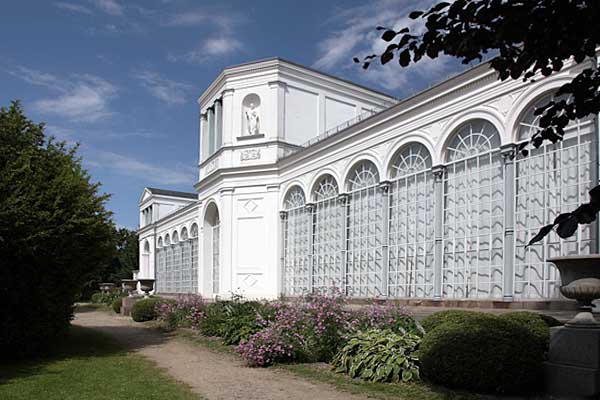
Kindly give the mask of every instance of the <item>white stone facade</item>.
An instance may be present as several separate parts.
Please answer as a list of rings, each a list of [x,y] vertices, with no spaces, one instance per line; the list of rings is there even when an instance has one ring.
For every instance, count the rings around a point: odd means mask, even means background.
[[[515,145],[530,137],[539,118],[531,112],[536,104],[544,103],[560,85],[571,79],[581,66],[567,68],[559,74],[530,83],[519,81],[500,82],[485,63],[403,101],[280,59],[271,59],[225,69],[199,99],[201,122],[199,178],[194,195],[147,189],[140,203],[141,274],[156,278],[158,293],[197,292],[205,296],[228,297],[232,292],[260,298],[328,291],[335,287],[352,297],[513,300],[558,298],[558,272],[545,260],[554,255],[598,252],[597,225],[582,227],[574,238],[562,241],[553,233],[540,245],[524,247],[528,240],[555,216],[588,200],[587,191],[598,183],[598,119],[590,118],[571,125],[564,142],[535,149],[526,157],[515,152]]]

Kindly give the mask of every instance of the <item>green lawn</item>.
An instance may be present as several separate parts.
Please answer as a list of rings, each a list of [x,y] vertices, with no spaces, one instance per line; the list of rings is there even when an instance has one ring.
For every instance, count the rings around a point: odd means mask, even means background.
[[[0,364],[0,400],[29,400],[33,399],[58,400],[117,400],[122,399],[159,400],[199,399],[186,385],[178,383],[150,361],[138,355],[127,353],[108,337],[90,329],[73,326],[68,338],[53,349],[52,353],[43,359],[33,361],[4,363]]]

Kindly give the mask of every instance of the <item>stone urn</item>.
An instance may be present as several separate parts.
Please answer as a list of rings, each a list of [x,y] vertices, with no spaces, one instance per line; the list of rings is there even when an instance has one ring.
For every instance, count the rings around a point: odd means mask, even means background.
[[[127,291],[129,297],[133,297],[133,294],[137,288],[137,283],[138,281],[134,279],[123,279],[121,280],[123,288],[126,293]]]
[[[153,290],[154,286],[155,279],[147,278],[137,278],[140,283],[140,288],[144,293],[144,298],[148,298],[151,291]]]
[[[592,328],[596,329],[600,328],[600,323],[593,318],[592,309],[592,302],[596,299],[600,298],[600,255],[579,255],[577,256],[568,256],[551,258],[547,261],[554,263],[557,267],[560,273],[562,286],[560,287],[560,291],[566,298],[575,299],[578,303],[580,312],[571,320],[564,325],[579,328]]]
[[[99,283],[99,287],[100,289],[103,293],[107,293],[112,290],[115,286],[115,284],[114,283],[106,282],[104,283]]]

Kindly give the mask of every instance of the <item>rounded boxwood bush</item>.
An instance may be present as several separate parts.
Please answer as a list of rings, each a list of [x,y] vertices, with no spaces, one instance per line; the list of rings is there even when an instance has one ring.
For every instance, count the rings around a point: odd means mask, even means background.
[[[98,304],[103,302],[104,294],[100,292],[96,292],[91,295],[91,302],[95,304]]]
[[[544,344],[544,348],[547,348],[549,341],[549,327],[541,315],[533,312],[521,311],[516,311],[503,314],[500,315],[500,318],[520,324],[529,330],[534,335],[539,338],[540,342]]]
[[[112,308],[115,313],[120,313],[121,311],[122,301],[122,297],[119,297],[114,299],[111,305]]]
[[[141,322],[148,321],[155,319],[157,315],[155,310],[156,306],[162,299],[156,298],[150,298],[137,301],[133,306],[131,312],[132,319],[137,322]]]
[[[436,312],[426,317],[420,322],[422,327],[428,332],[445,323],[450,322],[456,322],[454,323],[483,319],[494,318],[494,316],[486,313],[464,310],[446,310],[444,311]]]
[[[505,318],[491,317],[473,319],[457,322],[448,322],[440,325],[426,334],[420,346],[419,355],[423,374],[432,381],[445,386],[482,392],[517,393],[525,393],[537,390],[541,381],[544,353],[542,340],[521,324]]]

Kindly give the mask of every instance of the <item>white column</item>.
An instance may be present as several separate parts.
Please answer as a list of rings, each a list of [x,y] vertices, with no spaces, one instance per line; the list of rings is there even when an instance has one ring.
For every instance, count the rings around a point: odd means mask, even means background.
[[[285,82],[279,81],[272,81],[267,83],[272,92],[271,96],[272,102],[274,105],[273,110],[275,118],[269,117],[271,121],[270,129],[266,133],[267,138],[285,138],[285,96],[286,86]]]
[[[217,99],[214,104],[215,116],[215,152],[221,148],[223,140],[222,137],[223,115],[222,112],[222,99]]]
[[[200,129],[199,152],[199,157],[200,163],[205,160],[208,156],[208,132],[207,113],[202,113],[200,116]]]
[[[221,209],[219,210],[220,224],[220,230],[221,238],[220,243],[221,265],[220,263],[221,272],[220,283],[221,293],[226,294],[230,294],[235,287],[234,282],[233,253],[233,226],[234,222],[233,209],[233,188],[225,188],[220,190],[221,202]]]
[[[215,149],[215,122],[214,107],[212,107],[207,109],[207,113],[208,135],[208,147],[207,158],[214,153]]]
[[[222,92],[223,123],[222,121],[222,138],[224,146],[228,146],[232,145],[234,136],[233,131],[233,99],[234,89],[227,89]]]
[[[514,281],[515,240],[514,236],[515,198],[515,164],[514,159],[516,155],[516,145],[511,144],[501,147],[501,154],[503,158],[504,176],[504,226],[503,271],[503,299],[507,301],[512,301],[513,297]]]
[[[434,182],[434,237],[434,299],[442,299],[442,278],[443,250],[443,227],[444,187],[443,177],[445,170],[445,166],[437,166],[433,168]]]

